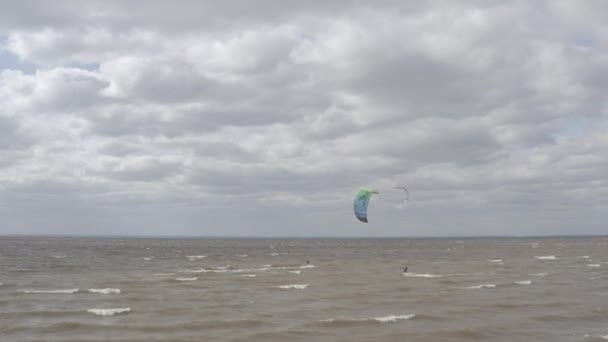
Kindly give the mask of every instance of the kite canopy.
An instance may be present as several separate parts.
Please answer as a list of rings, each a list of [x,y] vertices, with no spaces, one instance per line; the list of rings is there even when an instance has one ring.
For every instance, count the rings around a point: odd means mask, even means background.
[[[357,218],[362,222],[368,222],[367,217],[367,208],[372,194],[380,194],[377,190],[364,187],[359,189],[356,195],[354,202],[354,212]]]

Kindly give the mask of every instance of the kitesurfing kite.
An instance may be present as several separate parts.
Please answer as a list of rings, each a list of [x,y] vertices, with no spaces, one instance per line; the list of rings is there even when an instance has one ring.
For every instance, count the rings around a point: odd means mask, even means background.
[[[354,202],[354,212],[357,218],[362,222],[368,222],[367,217],[367,210],[369,202],[371,198],[372,194],[380,194],[377,190],[364,187],[359,189],[356,195]]]
[[[408,192],[407,188],[400,186],[394,188],[397,189],[403,189],[406,193],[406,200],[409,200],[409,190]]]

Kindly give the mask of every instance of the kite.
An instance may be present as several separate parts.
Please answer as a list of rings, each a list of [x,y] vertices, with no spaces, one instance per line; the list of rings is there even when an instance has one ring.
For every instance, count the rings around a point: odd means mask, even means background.
[[[405,190],[406,194],[406,200],[409,200],[409,190],[408,192],[407,188],[399,186],[400,187],[395,187],[395,189],[401,189]]]
[[[364,187],[359,189],[356,195],[354,202],[354,212],[359,221],[368,223],[367,216],[367,210],[369,202],[371,198],[372,194],[380,194],[377,190]]]

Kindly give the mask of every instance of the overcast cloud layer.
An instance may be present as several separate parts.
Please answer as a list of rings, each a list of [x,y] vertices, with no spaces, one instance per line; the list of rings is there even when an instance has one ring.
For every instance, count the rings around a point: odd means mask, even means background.
[[[135,2],[24,1],[2,3],[0,11],[0,234],[108,234],[278,236],[376,236],[606,234],[608,226],[608,48],[608,3],[604,1],[330,1]],[[354,192],[363,185],[379,188],[381,194],[370,203],[370,224],[359,223],[352,213]],[[392,188],[401,184],[410,188],[411,200],[404,206],[402,193]]]

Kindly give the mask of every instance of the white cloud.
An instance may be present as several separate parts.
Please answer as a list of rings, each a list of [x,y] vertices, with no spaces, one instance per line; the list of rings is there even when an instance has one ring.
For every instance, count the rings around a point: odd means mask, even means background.
[[[572,7],[569,1],[500,3],[427,1],[409,5],[394,1],[362,3],[348,1],[327,3],[274,2],[180,3],[148,2],[145,6],[127,1],[98,3],[42,2],[36,6],[6,5],[0,16],[3,51],[38,69],[34,72],[4,69],[0,55],[0,181],[0,205],[9,223],[1,232],[38,231],[38,221],[23,218],[35,212],[50,221],[49,232],[85,232],[81,225],[119,227],[125,233],[273,235],[425,234],[598,233],[605,215],[608,115],[605,98],[607,53],[600,1]],[[361,185],[377,186],[384,191],[373,202],[375,219],[364,231],[352,218],[352,194]],[[397,185],[408,185],[413,198],[405,210],[395,205],[401,198],[390,190]],[[575,218],[583,220],[576,228],[570,226]],[[401,229],[404,218],[411,228]]]

